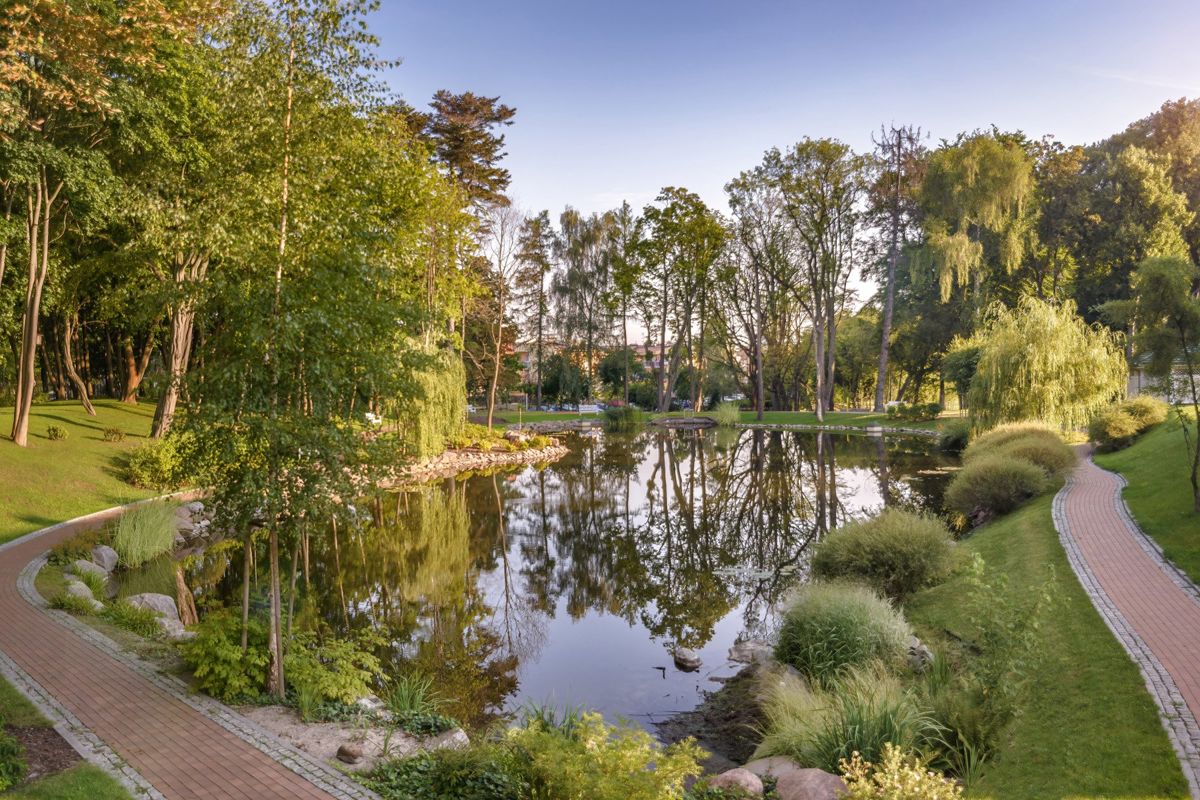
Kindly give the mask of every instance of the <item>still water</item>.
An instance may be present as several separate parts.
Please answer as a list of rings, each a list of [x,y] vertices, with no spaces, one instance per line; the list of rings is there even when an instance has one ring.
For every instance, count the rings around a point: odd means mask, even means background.
[[[311,536],[307,560],[298,555],[295,610],[297,625],[325,624],[337,632],[374,628],[390,643],[381,652],[392,671],[419,670],[434,677],[454,716],[476,727],[530,702],[593,707],[610,719],[624,718],[647,724],[695,707],[717,678],[734,674],[740,666],[728,660],[729,648],[739,640],[770,637],[778,600],[807,574],[811,544],[840,523],[893,505],[938,512],[950,462],[932,453],[929,439],[785,431],[713,429],[571,436],[569,456],[545,468],[460,477],[410,492],[384,495],[360,526]],[[189,568],[189,581],[202,607],[239,602],[240,554],[216,548]],[[697,650],[704,662],[699,672],[676,670],[668,650],[674,643]],[[256,595],[265,604],[263,580]]]

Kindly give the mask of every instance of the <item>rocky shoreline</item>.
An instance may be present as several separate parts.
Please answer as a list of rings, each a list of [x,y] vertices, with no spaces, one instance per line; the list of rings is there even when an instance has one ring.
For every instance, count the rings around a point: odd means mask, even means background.
[[[569,448],[564,444],[556,442],[550,446],[517,451],[448,450],[432,459],[411,466],[401,471],[395,478],[381,483],[382,488],[395,488],[405,485],[450,478],[465,472],[508,467],[515,467],[554,462],[569,454]]]

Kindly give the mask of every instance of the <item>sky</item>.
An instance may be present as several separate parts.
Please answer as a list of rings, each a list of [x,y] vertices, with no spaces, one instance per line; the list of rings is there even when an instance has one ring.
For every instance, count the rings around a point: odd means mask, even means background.
[[[1069,0],[826,2],[659,0],[590,2],[535,0],[384,0],[369,24],[381,42],[381,55],[403,62],[386,76],[393,90],[419,108],[440,88],[498,96],[517,110],[514,124],[506,130],[512,196],[522,210],[560,212],[565,205],[598,212],[628,201],[639,210],[665,186],[685,186],[723,210],[725,182],[758,163],[766,148],[787,146],[805,137],[836,137],[861,150],[870,150],[872,134],[888,123],[919,125],[933,144],[958,132],[992,126],[1083,144],[1098,141],[1157,109],[1166,99],[1200,96],[1200,0]]]

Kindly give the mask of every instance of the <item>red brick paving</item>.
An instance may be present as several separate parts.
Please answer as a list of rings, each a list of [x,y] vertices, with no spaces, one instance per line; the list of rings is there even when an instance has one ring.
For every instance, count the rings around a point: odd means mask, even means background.
[[[30,604],[18,593],[17,580],[22,569],[45,550],[80,531],[98,525],[94,518],[85,524],[65,527],[0,552],[0,649],[167,798],[174,800],[262,799],[327,800],[330,796],[251,745],[73,633]]]
[[[1118,510],[1121,482],[1117,476],[1103,470],[1086,458],[1080,461],[1065,499],[1064,509],[1071,532],[1083,557],[1108,597],[1169,673],[1192,714],[1200,719],[1200,605],[1169,577],[1129,529]]]

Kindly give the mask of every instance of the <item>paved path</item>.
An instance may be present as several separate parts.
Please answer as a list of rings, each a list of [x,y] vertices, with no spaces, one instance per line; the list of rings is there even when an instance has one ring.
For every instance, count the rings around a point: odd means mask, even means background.
[[[325,791],[228,729],[177,692],[149,678],[122,657],[79,635],[30,601],[19,588],[22,570],[51,546],[107,518],[95,514],[83,523],[67,523],[35,538],[21,540],[0,550],[0,645],[9,673],[14,666],[36,685],[32,693],[44,699],[47,695],[69,721],[72,717],[125,762],[125,781],[153,796],[184,800],[223,798],[275,798],[291,800],[321,800],[352,795],[337,790]]]
[[[1090,449],[1080,448],[1081,462],[1054,502],[1055,523],[1072,565],[1100,613],[1142,671],[1182,765],[1194,797],[1200,797],[1200,728],[1196,721],[1200,714],[1200,590],[1164,557],[1160,549],[1137,527],[1121,497],[1124,479],[1093,464]]]

